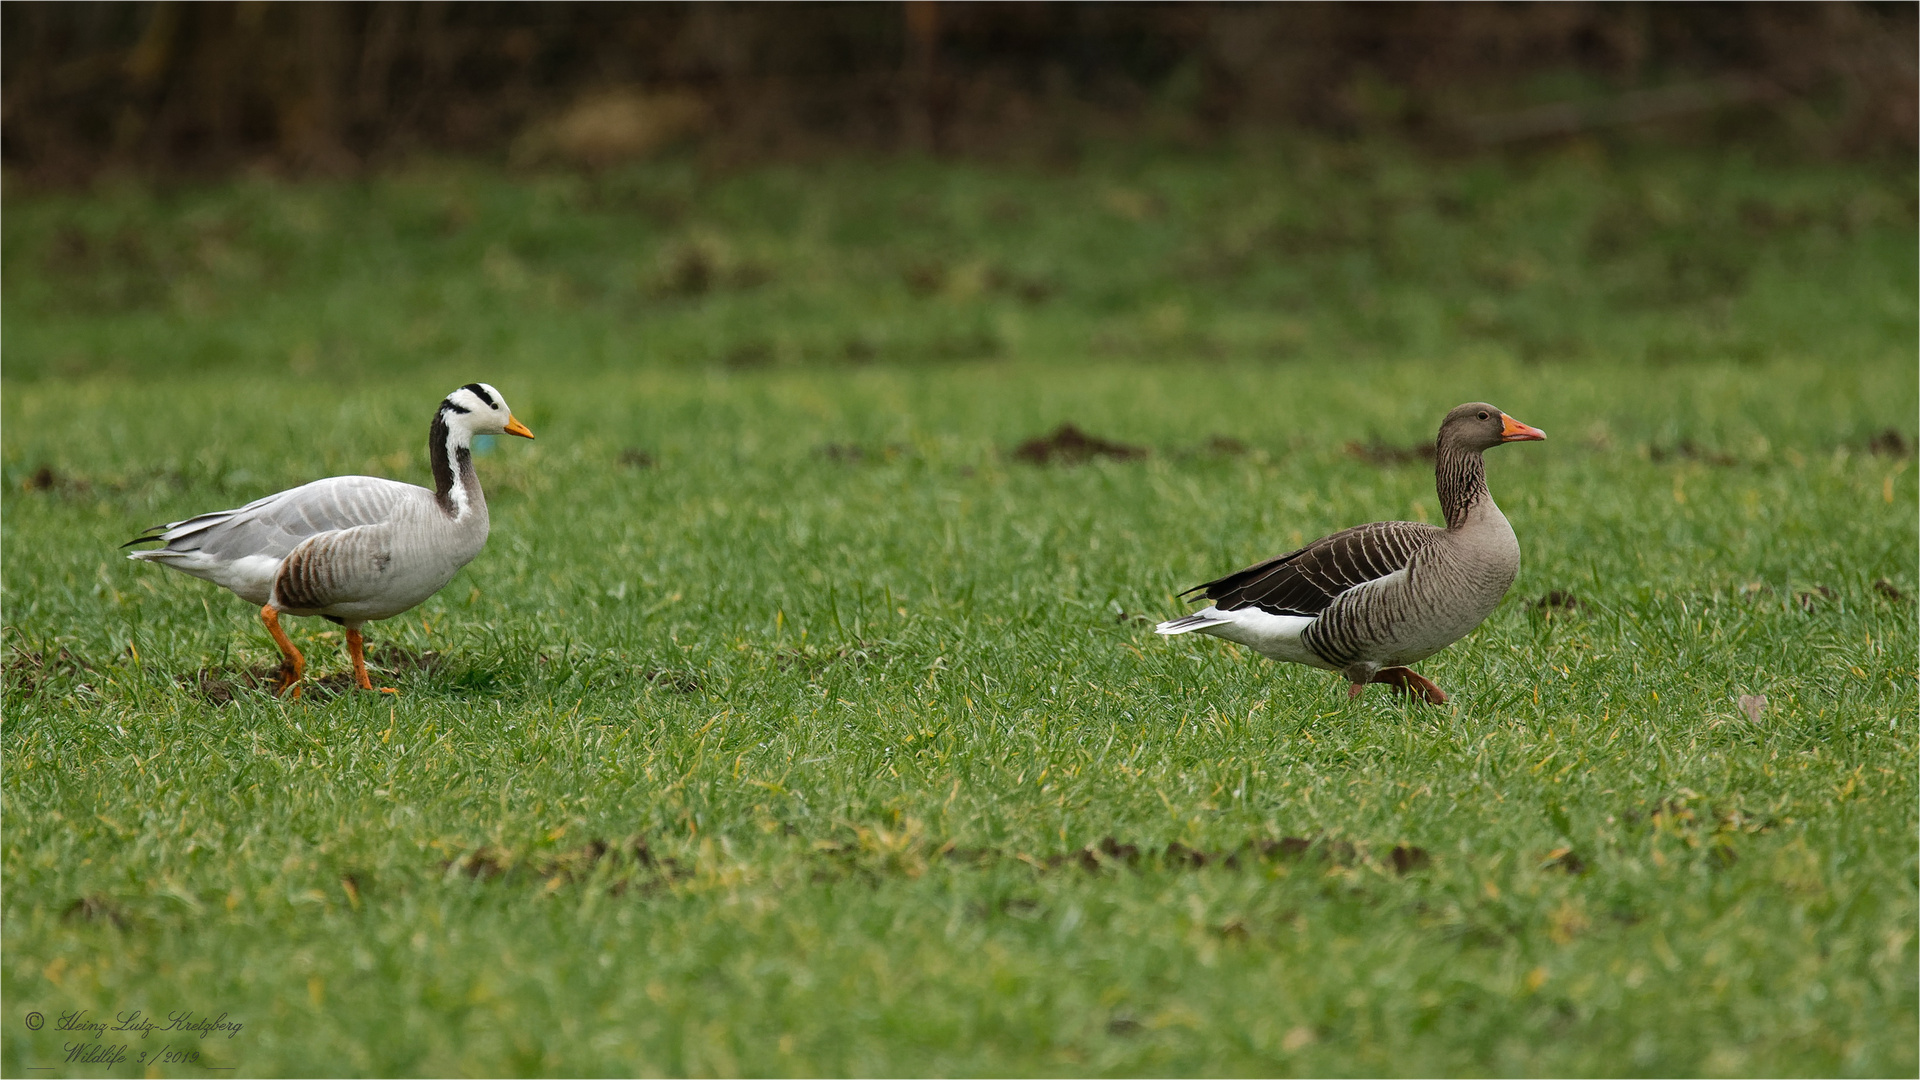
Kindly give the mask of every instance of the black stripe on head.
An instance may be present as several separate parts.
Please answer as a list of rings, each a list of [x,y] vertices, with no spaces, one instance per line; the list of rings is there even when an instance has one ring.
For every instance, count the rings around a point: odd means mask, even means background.
[[[482,383],[472,383],[462,388],[473,393],[490,407],[497,410],[501,407]]]
[[[471,410],[455,402],[449,397],[443,401],[440,411],[441,415],[449,411],[461,414],[469,414]],[[438,416],[437,421],[441,419]]]

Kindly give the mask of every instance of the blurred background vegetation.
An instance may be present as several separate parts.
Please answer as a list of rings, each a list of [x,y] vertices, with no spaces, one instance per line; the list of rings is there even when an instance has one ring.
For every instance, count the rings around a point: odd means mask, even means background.
[[[1916,142],[1914,4],[1368,4],[685,3],[0,3],[5,112],[0,148],[11,181],[69,182],[111,171],[217,173],[239,168],[342,174],[426,150],[530,163],[552,159],[599,166],[691,142],[710,164],[850,150],[918,149],[947,155],[1026,157],[1069,167],[1094,139],[1143,133],[1201,145],[1238,131],[1279,128],[1343,137],[1396,134],[1437,152],[1459,153],[1619,127],[1654,128],[1690,141],[1765,145],[1774,153],[1911,157]]]
[[[732,369],[823,363],[1426,360],[1910,363],[1915,314],[1915,4],[1458,4],[344,4],[3,3],[6,369],[9,379],[246,370],[292,378],[406,366],[469,379],[525,367],[620,368],[642,361]]]

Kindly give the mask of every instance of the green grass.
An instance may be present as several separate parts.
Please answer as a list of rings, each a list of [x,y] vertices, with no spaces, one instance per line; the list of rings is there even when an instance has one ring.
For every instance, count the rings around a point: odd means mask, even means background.
[[[15,199],[5,213],[6,372],[0,440],[6,649],[0,1068],[65,1073],[61,1013],[231,1013],[237,1037],[125,1039],[133,1056],[168,1042],[245,1073],[1912,1074],[1916,1069],[1916,613],[1920,585],[1914,461],[1867,448],[1890,425],[1912,445],[1916,390],[1911,178],[1681,154],[1430,164],[1372,149],[1312,147],[1101,161],[1068,175],[907,162],[812,166],[705,179],[677,164],[591,178],[506,178],[450,167],[347,186],[268,185]],[[487,551],[438,597],[368,636],[439,663],[390,675],[401,696],[208,694],[275,655],[247,606],[207,584],[121,559],[114,547],[141,527],[342,471],[424,478],[423,429],[440,394],[476,377],[496,384],[540,437],[481,457],[495,529]],[[1358,460],[1347,441],[1413,443],[1463,400],[1489,399],[1553,437],[1490,454],[1490,483],[1521,537],[1524,567],[1509,600],[1476,634],[1421,666],[1455,701],[1422,709],[1211,640],[1154,638],[1183,587],[1348,523],[1438,514],[1429,467]],[[1064,421],[1153,450],[1145,460],[1039,468],[1009,450]],[[345,668],[328,623],[292,621],[318,676]],[[1536,608],[1551,589],[1576,594],[1580,609]],[[1078,856],[1110,838],[1139,857]],[[1732,699],[1767,694],[1758,725]]]

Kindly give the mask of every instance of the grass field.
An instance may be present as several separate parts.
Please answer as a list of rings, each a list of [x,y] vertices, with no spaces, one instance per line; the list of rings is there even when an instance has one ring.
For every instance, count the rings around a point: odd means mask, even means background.
[[[1916,1062],[1916,575],[1914,198],[1908,173],[1589,146],[1513,161],[1429,163],[1377,148],[1308,146],[1097,158],[1067,172],[899,161],[793,167],[711,177],[681,163],[581,179],[428,167],[360,184],[226,186],[12,197],[4,218],[4,804],[0,1064],[8,1075],[96,1075],[66,1044],[201,1054],[156,1075],[249,1074],[1907,1074]],[[275,653],[246,605],[207,584],[119,558],[139,528],[344,471],[425,480],[424,429],[441,394],[476,378],[496,384],[538,436],[479,458],[495,524],[488,550],[426,606],[368,631],[397,696],[332,693],[346,662],[329,623],[292,621],[318,682],[292,703],[249,687]],[[1424,708],[1208,640],[1155,638],[1181,588],[1352,522],[1438,516],[1430,466],[1404,451],[1464,400],[1489,399],[1552,437],[1489,454],[1490,485],[1519,532],[1525,564],[1508,602],[1475,634],[1422,666],[1455,700]],[[1026,463],[1016,446],[1067,421],[1149,453],[1072,465]],[[103,1023],[133,1009],[241,1022],[232,1035],[56,1031],[64,1013]],[[1737,695],[1767,695],[1757,723]]]

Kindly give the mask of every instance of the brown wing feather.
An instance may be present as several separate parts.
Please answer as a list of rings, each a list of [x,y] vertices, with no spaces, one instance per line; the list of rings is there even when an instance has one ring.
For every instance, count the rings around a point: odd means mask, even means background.
[[[1380,522],[1353,527],[1315,541],[1295,551],[1246,568],[1187,591],[1186,595],[1202,591],[1222,611],[1252,606],[1274,614],[1311,616],[1319,614],[1340,594],[1364,582],[1380,578],[1406,567],[1415,553],[1444,531],[1436,526],[1407,522]]]

